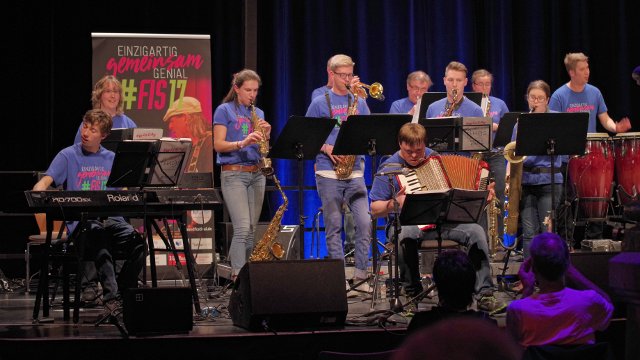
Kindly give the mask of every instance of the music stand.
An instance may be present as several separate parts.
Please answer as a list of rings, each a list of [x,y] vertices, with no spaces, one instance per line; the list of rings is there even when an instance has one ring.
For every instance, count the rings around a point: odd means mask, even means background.
[[[412,116],[407,114],[373,114],[371,115],[352,115],[348,117],[347,121],[343,123],[337,136],[333,151],[333,155],[369,155],[371,158],[371,181],[373,182],[377,169],[377,154],[388,155],[394,154],[399,148],[397,139],[397,135],[401,127],[406,123],[411,122]],[[373,262],[372,267],[375,269],[377,265],[378,247],[377,249],[377,219],[371,219],[372,233],[372,252]]]
[[[499,123],[493,143],[493,148],[504,147],[511,141],[513,130],[519,116],[523,113],[517,112],[509,112],[504,114]]]
[[[589,118],[589,114],[585,112],[577,113],[525,113],[519,116],[515,152],[516,156],[525,155],[549,155],[551,165],[552,205],[551,209],[552,231],[556,232],[555,203],[555,156],[560,155],[575,155],[584,153]]]
[[[431,149],[440,152],[454,152],[458,150],[456,131],[456,119],[461,119],[457,117],[446,117],[442,118],[429,118],[425,119],[423,118],[419,119],[419,123],[424,126],[427,132],[427,141],[426,145]]]
[[[304,259],[305,220],[303,204],[303,194],[304,168],[303,160],[314,159],[319,152],[325,141],[336,124],[336,120],[329,118],[322,118],[295,116],[291,116],[280,133],[270,152],[270,157],[280,159],[296,159],[298,164],[298,199],[299,221],[301,230],[300,257]]]

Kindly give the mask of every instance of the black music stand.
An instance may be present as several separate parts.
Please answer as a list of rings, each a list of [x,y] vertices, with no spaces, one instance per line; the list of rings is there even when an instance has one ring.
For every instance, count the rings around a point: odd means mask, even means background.
[[[336,120],[329,118],[322,118],[295,116],[291,116],[280,133],[270,152],[270,158],[287,159],[296,159],[298,164],[298,200],[299,220],[301,231],[300,254],[300,258],[304,258],[305,221],[303,201],[304,167],[303,160],[307,160],[314,159],[319,152],[325,141],[336,124]]]
[[[347,121],[343,123],[337,136],[333,151],[333,155],[369,155],[371,158],[371,181],[373,182],[377,169],[377,154],[388,155],[394,154],[399,148],[397,139],[397,135],[401,127],[406,123],[411,122],[412,116],[407,114],[373,114],[371,115],[352,115],[348,117]],[[377,243],[377,219],[372,219],[372,252],[373,262],[372,267],[376,270],[378,252]],[[355,287],[361,284],[354,284]]]
[[[522,113],[518,112],[508,112],[503,115],[498,126],[495,137],[493,143],[493,148],[504,147],[511,141],[513,130],[518,118]]]
[[[442,250],[442,230],[441,228],[444,223],[476,223],[483,212],[489,191],[485,190],[481,191],[458,189],[455,188],[444,191],[426,192],[421,193],[407,194],[402,208],[400,213],[399,220],[403,225],[412,225],[435,224],[436,238],[438,245],[437,251],[439,255]],[[435,284],[425,289],[407,302],[408,303],[414,302],[420,299],[434,289]]]
[[[441,152],[454,152],[458,150],[456,131],[456,119],[460,119],[462,118],[446,117],[444,118],[423,118],[419,119],[419,123],[424,126],[427,132],[427,147],[433,150]]]
[[[545,155],[550,157],[551,166],[552,204],[551,210],[552,232],[556,232],[555,199],[555,159],[557,155],[575,155],[584,153],[589,117],[589,113],[525,113],[519,116],[515,155]]]

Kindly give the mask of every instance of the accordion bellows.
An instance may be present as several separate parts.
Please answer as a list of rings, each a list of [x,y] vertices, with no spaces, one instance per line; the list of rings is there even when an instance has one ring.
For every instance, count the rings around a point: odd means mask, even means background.
[[[406,193],[409,194],[421,191],[429,191],[446,190],[451,188],[455,188],[473,190],[485,190],[488,183],[489,173],[488,164],[481,160],[466,157],[458,155],[440,155],[429,157],[420,167],[413,169],[405,176],[400,175],[398,178],[402,186],[406,186]]]

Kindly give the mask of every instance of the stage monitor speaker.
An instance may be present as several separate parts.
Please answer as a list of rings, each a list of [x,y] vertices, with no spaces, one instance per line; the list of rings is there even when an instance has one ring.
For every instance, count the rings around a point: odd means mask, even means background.
[[[254,331],[274,331],[302,329],[335,328],[343,328],[348,309],[346,298],[344,264],[342,260],[336,259],[326,260],[300,260],[249,262],[240,271],[230,298],[229,309],[234,325]]]
[[[596,252],[576,250],[570,254],[571,262],[575,268],[591,281],[606,292],[614,301],[617,299],[616,294],[611,289],[609,285],[609,260],[620,252]]]
[[[191,289],[187,287],[166,287],[164,288],[136,288],[125,291],[123,295],[123,314],[125,326],[130,335],[151,335],[188,333],[193,327],[193,306]]]
[[[276,241],[280,243],[286,251],[283,260],[295,260],[300,259],[300,234],[299,225],[282,225],[278,233]],[[223,222],[225,228],[223,228],[225,237],[223,241],[225,243],[224,248],[224,256],[228,256],[228,250],[233,234],[233,227],[231,222]],[[270,223],[258,223],[255,234],[255,244],[262,238]]]

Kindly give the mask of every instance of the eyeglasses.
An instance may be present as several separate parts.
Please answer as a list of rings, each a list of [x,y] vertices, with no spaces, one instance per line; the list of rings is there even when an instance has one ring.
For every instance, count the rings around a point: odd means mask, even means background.
[[[491,87],[492,84],[489,82],[485,83],[475,82],[474,85],[481,87]]]
[[[428,91],[428,87],[421,87],[409,85],[409,88],[413,91],[426,92]]]
[[[543,102],[548,98],[545,96],[537,96],[529,95],[528,98],[529,101],[536,102]]]
[[[342,79],[353,78],[354,76],[354,74],[352,73],[342,73],[334,72],[334,74],[338,76]]]

